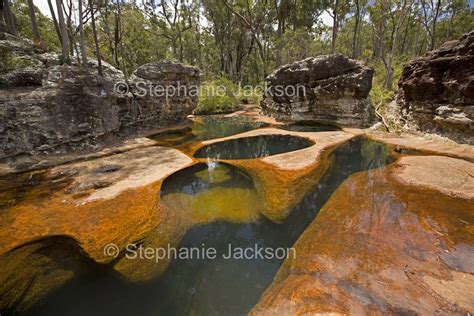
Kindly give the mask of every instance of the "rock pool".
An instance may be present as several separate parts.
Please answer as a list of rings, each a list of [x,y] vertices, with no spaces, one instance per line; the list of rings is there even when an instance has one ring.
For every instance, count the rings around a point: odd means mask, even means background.
[[[3,178],[2,196],[6,197],[2,204],[0,231],[3,242],[0,258],[0,309],[4,314],[27,315],[80,315],[89,314],[112,315],[241,315],[268,311],[281,314],[292,311],[283,295],[309,283],[299,281],[292,287],[294,276],[306,277],[306,265],[312,269],[311,262],[318,262],[317,267],[328,265],[339,253],[321,253],[334,246],[335,250],[348,245],[347,233],[370,222],[371,228],[365,228],[371,237],[377,230],[376,210],[367,211],[371,205],[383,204],[377,210],[387,209],[388,221],[414,207],[403,203],[416,196],[416,202],[423,201],[424,191],[415,191],[400,201],[392,198],[406,192],[397,181],[414,181],[407,169],[421,173],[416,151],[407,152],[361,136],[354,136],[342,131],[315,132],[266,129],[205,143],[193,140],[188,143],[198,148],[194,159],[171,148],[169,139],[175,139],[173,132],[156,143],[167,142],[168,147],[148,147],[102,158],[19,175],[16,179]],[[320,223],[320,229],[327,232],[327,239],[320,240],[321,249],[311,242],[301,243],[300,238],[311,239],[316,232],[320,209],[327,219],[329,206],[337,220],[328,227]],[[466,186],[459,198],[439,199],[460,215],[468,208],[469,190]],[[462,271],[471,269],[454,255],[440,254],[450,265]],[[440,157],[429,161],[470,169],[471,163]],[[407,239],[404,246],[408,254],[419,259],[424,256],[421,246],[415,246]],[[469,251],[471,237],[456,237],[451,232],[452,240],[465,242],[458,248],[465,257]],[[337,283],[336,289],[354,294],[363,291],[350,283]],[[335,274],[352,268],[354,258],[348,256],[348,262],[330,270]],[[390,175],[397,161],[404,168],[400,180]],[[364,260],[362,268],[378,270],[378,265]],[[455,226],[464,225],[471,222],[469,215],[464,215]],[[323,274],[317,282],[331,282],[331,275]],[[363,198],[354,205],[344,199],[344,194],[355,200]],[[419,220],[435,226],[432,218],[424,217]],[[321,285],[319,293],[305,292],[315,297],[328,288]],[[377,288],[364,292],[364,298],[377,292]],[[377,301],[378,309],[393,310]],[[432,288],[437,290],[441,287],[428,278]],[[253,138],[258,140],[239,147],[243,139],[246,143]],[[339,235],[345,245],[340,245],[334,237]],[[351,208],[358,223],[351,221]],[[460,305],[469,306],[461,295]],[[227,136],[234,133],[227,131],[217,136]],[[361,304],[357,297],[350,304]],[[261,151],[268,144],[275,147]],[[307,305],[297,305],[304,312]]]

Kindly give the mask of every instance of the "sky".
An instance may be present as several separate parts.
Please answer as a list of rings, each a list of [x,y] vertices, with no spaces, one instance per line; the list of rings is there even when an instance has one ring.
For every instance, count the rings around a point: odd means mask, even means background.
[[[34,0],[34,4],[38,7],[43,14],[48,16],[51,17],[50,11],[47,2],[47,0]]]

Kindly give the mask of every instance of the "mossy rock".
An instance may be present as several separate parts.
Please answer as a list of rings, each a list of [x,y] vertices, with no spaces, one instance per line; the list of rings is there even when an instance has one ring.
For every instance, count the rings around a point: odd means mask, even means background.
[[[7,48],[0,46],[0,73],[3,74],[9,71],[10,71],[10,60],[12,59],[12,55],[10,51]]]

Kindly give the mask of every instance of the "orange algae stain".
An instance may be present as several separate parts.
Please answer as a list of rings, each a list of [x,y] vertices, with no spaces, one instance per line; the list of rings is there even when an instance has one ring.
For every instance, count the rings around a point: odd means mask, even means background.
[[[137,240],[159,225],[162,221],[163,212],[159,205],[157,194],[161,183],[159,182],[143,187],[131,189],[123,192],[113,199],[95,201],[83,204],[80,200],[76,200],[63,190],[53,193],[48,199],[40,201],[36,199],[37,195],[34,189],[19,203],[1,213],[1,222],[10,224],[0,229],[1,246],[0,250],[1,254],[20,244],[51,235],[63,235],[70,236],[79,242],[84,251],[97,261],[105,263],[114,259],[106,257],[103,253],[103,246],[109,243],[114,243],[121,249],[130,241]]]
[[[466,312],[447,296],[446,301],[433,294],[434,290],[424,280],[425,276],[442,280],[452,280],[453,272],[473,273],[474,233],[469,227],[474,220],[473,201],[440,194],[435,191],[406,187],[394,181],[390,174],[390,167],[354,174],[340,186],[321,210],[316,218],[295,244],[297,256],[286,260],[260,301],[254,309],[255,314],[276,310],[290,299],[293,311],[332,312],[353,313],[357,311],[365,313],[372,311],[389,313],[402,310],[428,314],[433,313],[437,310]],[[316,287],[320,290],[302,297],[300,291],[309,287]],[[464,291],[462,303],[472,299],[472,291]]]
[[[327,172],[333,162],[328,157],[331,150],[327,150],[314,164],[301,169],[291,170],[283,170],[271,164],[263,162],[262,159],[236,160],[228,160],[227,162],[240,168],[252,176],[262,204],[261,211],[266,217],[275,222],[281,222],[285,220],[290,213],[292,208],[316,185]]]

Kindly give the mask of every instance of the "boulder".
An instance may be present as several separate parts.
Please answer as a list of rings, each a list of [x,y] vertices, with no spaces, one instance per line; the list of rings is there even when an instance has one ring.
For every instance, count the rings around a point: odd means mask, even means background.
[[[198,68],[176,63],[166,62],[143,65],[133,74],[130,83],[126,82],[123,73],[106,62],[102,62],[103,76],[97,76],[98,61],[89,58],[87,69],[80,68],[75,57],[70,65],[60,65],[60,57],[54,53],[36,52],[29,41],[9,36],[0,41],[0,111],[0,162],[6,162],[18,168],[20,159],[25,168],[32,157],[54,154],[65,154],[78,150],[96,149],[112,141],[116,141],[149,129],[166,127],[182,122],[187,115],[191,114],[197,103],[197,94],[167,97],[159,97],[149,91],[141,95],[137,85],[139,81],[148,87],[181,85],[184,89],[199,85],[201,73]],[[118,84],[126,89],[117,89]]]
[[[474,143],[474,31],[462,36],[460,40],[444,43],[441,47],[411,61],[404,68],[398,84],[399,88],[399,101],[403,112],[407,117],[409,122],[417,129],[430,132],[435,132],[461,142]]]
[[[130,90],[133,95],[135,103],[139,106],[138,116],[131,121],[125,123],[135,125],[138,121],[141,126],[156,127],[156,121],[158,120],[166,122],[170,125],[177,124],[183,121],[186,117],[192,113],[198,102],[198,93],[201,77],[201,72],[198,68],[168,61],[151,63],[140,66],[135,70],[130,78]]]
[[[266,92],[262,104],[263,112],[278,119],[301,120],[312,120],[325,123],[334,123],[339,125],[365,127],[371,125],[375,118],[375,113],[370,101],[369,94],[372,84],[373,70],[359,61],[349,59],[341,54],[335,54],[308,58],[279,68],[266,78]]]

